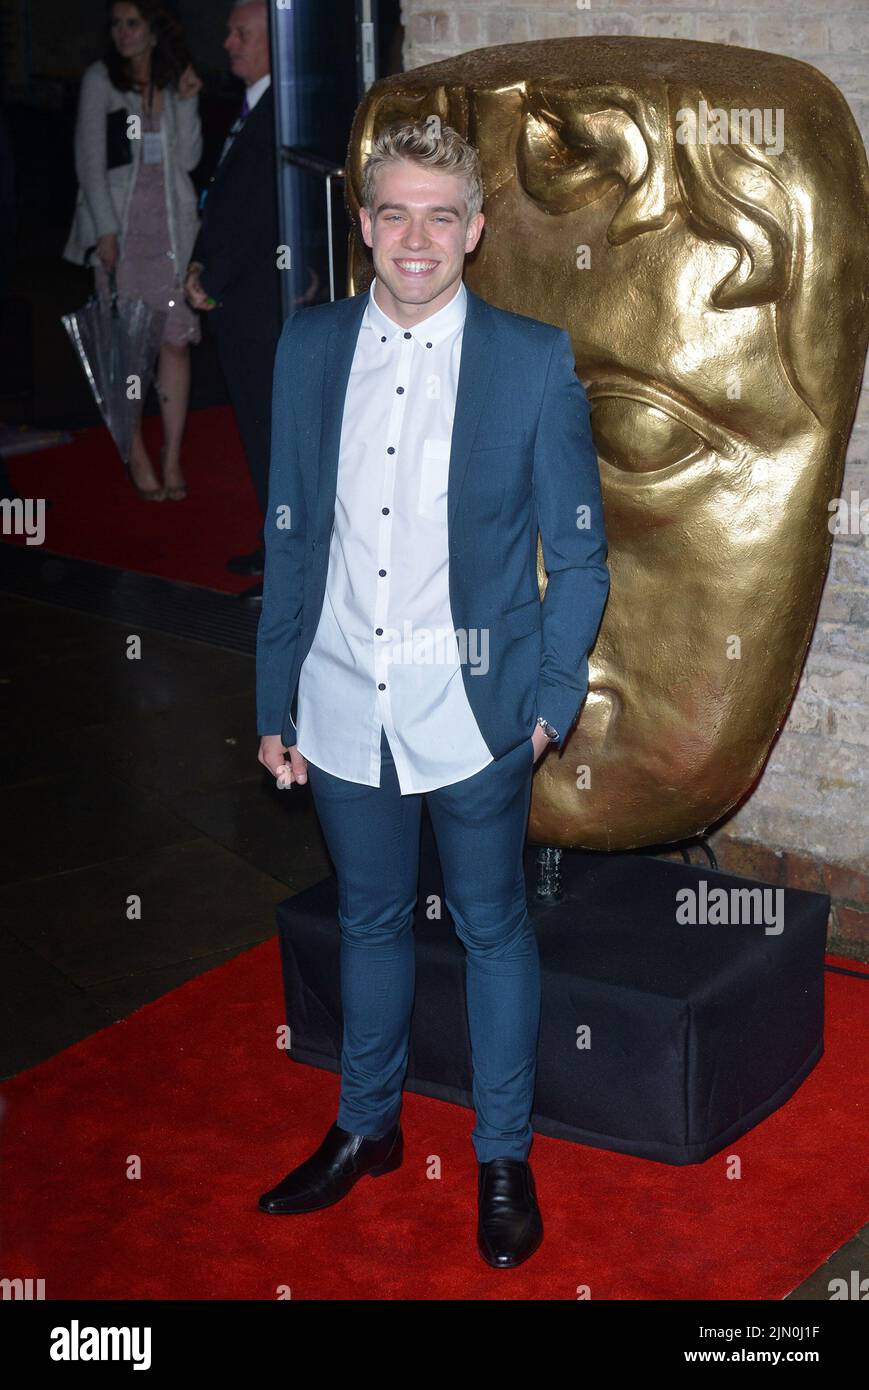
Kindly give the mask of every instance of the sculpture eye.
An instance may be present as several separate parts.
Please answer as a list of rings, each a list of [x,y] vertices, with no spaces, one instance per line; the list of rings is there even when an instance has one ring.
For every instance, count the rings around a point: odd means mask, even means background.
[[[599,453],[613,467],[631,473],[652,473],[678,465],[687,465],[701,456],[710,447],[698,433],[659,407],[626,396],[602,395],[594,398],[591,419],[594,438]]]

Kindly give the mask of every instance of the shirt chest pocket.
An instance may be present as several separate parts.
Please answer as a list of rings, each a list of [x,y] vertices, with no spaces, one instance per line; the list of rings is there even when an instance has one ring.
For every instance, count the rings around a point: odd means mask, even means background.
[[[417,503],[417,514],[434,520],[446,515],[446,504],[451,443],[445,439],[426,438],[423,442],[420,466],[419,487]]]

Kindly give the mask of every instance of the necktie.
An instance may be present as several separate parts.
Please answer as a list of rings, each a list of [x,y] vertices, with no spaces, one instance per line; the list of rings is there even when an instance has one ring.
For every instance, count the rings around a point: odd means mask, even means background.
[[[218,162],[218,166],[223,161],[232,145],[242,128],[250,112],[247,93],[245,94],[240,113],[230,129],[225,141]]]
[[[250,113],[250,108],[246,91],[239,115],[230,130],[224,142],[215,171],[209,181],[209,186],[201,191],[198,202],[198,208],[201,215],[208,196],[209,187],[214,181],[217,171],[222,163]]]

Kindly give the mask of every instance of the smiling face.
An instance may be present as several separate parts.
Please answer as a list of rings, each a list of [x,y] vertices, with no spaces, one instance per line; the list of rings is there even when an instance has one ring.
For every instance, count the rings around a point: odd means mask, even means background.
[[[150,52],[154,45],[155,39],[150,26],[142,17],[136,5],[125,0],[120,0],[112,6],[110,24],[111,37],[120,55],[125,59],[141,58]]]
[[[374,212],[360,208],[360,222],[365,242],[372,250],[379,306],[399,323],[414,324],[434,313],[453,297],[463,272],[465,255],[477,245],[485,220],[482,213],[468,220],[463,179],[459,176],[429,169],[410,160],[401,159],[384,164],[377,173]]]

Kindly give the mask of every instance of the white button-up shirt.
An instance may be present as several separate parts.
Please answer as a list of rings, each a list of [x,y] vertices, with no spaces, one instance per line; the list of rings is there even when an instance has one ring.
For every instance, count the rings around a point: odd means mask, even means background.
[[[462,657],[483,675],[487,666],[487,644],[469,633],[461,643],[453,627],[450,605],[447,512],[448,469],[467,300],[462,280],[449,303],[408,331],[385,314],[374,299],[375,277],[360,327],[344,405],[334,520],[323,606],[312,645],[301,667],[297,698],[296,742],[300,752],[314,764],[345,780],[379,787],[381,728],[385,728],[402,794],[424,792],[469,777],[493,760],[467,699],[460,662]]]

